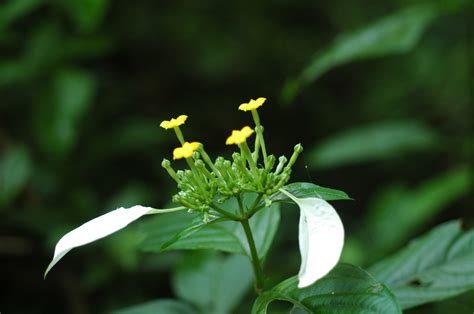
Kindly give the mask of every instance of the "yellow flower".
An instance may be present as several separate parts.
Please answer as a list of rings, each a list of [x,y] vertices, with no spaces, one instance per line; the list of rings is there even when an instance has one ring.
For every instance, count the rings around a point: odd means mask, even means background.
[[[266,98],[260,97],[256,99],[257,100],[251,99],[249,103],[244,103],[239,106],[239,110],[245,111],[254,110],[258,108],[263,105],[263,104],[266,100]]]
[[[172,118],[170,121],[166,120],[162,122],[161,121],[160,127],[165,128],[163,129],[168,129],[177,127],[183,124],[184,124],[188,117],[187,115],[180,115],[180,116],[176,118]]]
[[[240,144],[246,141],[246,140],[250,135],[254,133],[254,130],[249,127],[250,126],[246,126],[239,130],[233,130],[231,136],[228,137],[226,141],[226,145],[239,144]]]
[[[194,152],[200,147],[201,143],[197,142],[193,142],[189,143],[190,142],[184,142],[184,144],[180,147],[174,149],[173,152],[173,159],[176,159],[187,158],[191,157]]]

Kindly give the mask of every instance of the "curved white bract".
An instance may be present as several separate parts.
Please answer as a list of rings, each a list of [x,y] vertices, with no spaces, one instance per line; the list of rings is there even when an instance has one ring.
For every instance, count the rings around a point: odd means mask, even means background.
[[[182,207],[161,210],[139,205],[136,205],[130,208],[119,208],[87,222],[63,236],[56,245],[54,255],[52,260],[45,271],[45,276],[58,261],[73,248],[87,244],[107,236],[125,227],[130,223],[147,214],[155,214],[175,211],[185,209]]]
[[[302,261],[298,276],[299,280],[298,287],[302,288],[310,285],[327,274],[337,263],[341,254],[344,242],[344,228],[341,220],[334,208],[324,200],[319,198],[309,198],[299,199],[282,189],[281,191],[290,197],[300,208],[299,237],[299,244]]]

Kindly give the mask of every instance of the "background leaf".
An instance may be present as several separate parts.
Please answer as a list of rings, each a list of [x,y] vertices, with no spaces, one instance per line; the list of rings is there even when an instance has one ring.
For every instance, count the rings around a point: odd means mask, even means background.
[[[281,300],[293,303],[298,308],[303,309],[310,313],[352,313],[356,312],[361,313],[402,313],[397,300],[388,288],[384,285],[376,280],[365,271],[358,267],[347,264],[339,264],[327,275],[309,287],[301,289],[297,288],[297,277],[293,277],[282,282],[271,289],[265,292],[256,299],[252,311],[253,314],[267,313],[267,309],[270,303],[275,300]]]
[[[393,289],[403,308],[405,309],[429,302],[437,301],[460,294],[474,288],[474,229],[464,233],[460,227],[460,221],[453,221],[441,225],[411,243],[404,249],[370,267],[369,271],[378,279]]]
[[[0,33],[11,23],[12,23],[17,19],[29,13],[39,6],[39,5],[43,3],[43,0],[10,0],[1,4],[0,9]]]
[[[158,313],[163,314],[197,314],[197,312],[190,306],[186,303],[170,299],[159,299],[161,300],[152,301],[122,309],[113,311],[114,314],[154,314]]]
[[[461,198],[469,193],[472,180],[468,166],[450,170],[443,174],[426,181],[415,188],[410,188],[396,185],[386,188],[374,201],[369,211],[366,223],[361,229],[366,239],[372,239],[373,251],[372,261],[376,258],[389,252],[401,244],[405,241],[424,225],[430,222],[438,213],[447,208],[449,204]],[[393,225],[397,225],[397,232],[393,232]]]
[[[22,146],[10,146],[2,155],[0,158],[0,206],[4,206],[14,199],[22,190],[27,182],[30,176],[32,168],[32,163],[27,149]]]
[[[61,39],[61,31],[56,23],[44,23],[34,28],[29,35],[24,43],[25,47],[20,56],[16,55],[9,58],[5,57],[0,60],[0,87],[17,83],[24,83],[35,78],[40,78],[38,85],[32,86],[31,90],[36,91],[39,85],[41,90],[53,88],[49,86],[44,87],[45,81],[49,83],[56,74],[56,66],[62,60],[63,54]],[[40,96],[36,95],[31,101],[36,104],[45,97],[51,97],[48,92],[39,92]],[[47,79],[43,76],[44,72],[48,72]]]
[[[69,14],[73,19],[79,31],[87,33],[93,31],[101,22],[104,17],[108,4],[108,0],[71,0],[63,3],[65,6]]]
[[[35,125],[38,138],[45,152],[51,157],[60,159],[70,152],[77,140],[79,125],[92,103],[96,88],[96,81],[89,73],[80,70],[69,69],[58,72],[52,83],[48,96],[36,106]]]
[[[253,279],[253,274],[251,265],[247,259],[240,255],[235,255],[223,256],[215,253],[198,251],[188,254],[175,271],[172,280],[175,293],[182,299],[187,301],[199,307],[202,313],[226,314],[236,307],[241,299],[251,286]]]
[[[295,96],[299,93],[300,89],[309,84],[334,67],[356,60],[383,56],[387,55],[403,53],[413,48],[418,42],[424,31],[427,27],[439,13],[436,7],[432,4],[427,3],[422,5],[418,4],[410,7],[404,8],[398,12],[387,16],[359,30],[341,35],[334,40],[328,47],[315,55],[310,63],[295,80],[289,81],[283,89],[282,98],[285,103],[291,102]]]
[[[352,129],[326,139],[309,153],[310,166],[314,168],[327,168],[362,162],[381,160],[410,153],[422,151],[433,148],[438,142],[437,137],[435,132],[427,127],[415,121],[387,121]]]
[[[111,130],[104,130],[103,134],[90,139],[88,143],[88,154],[83,162],[84,167],[101,162],[109,162],[131,152],[145,154],[152,149],[161,150],[160,145],[166,141],[164,137],[159,136],[158,124],[156,120],[144,119],[139,120],[129,119],[113,126]],[[114,139],[112,142],[110,139]]]

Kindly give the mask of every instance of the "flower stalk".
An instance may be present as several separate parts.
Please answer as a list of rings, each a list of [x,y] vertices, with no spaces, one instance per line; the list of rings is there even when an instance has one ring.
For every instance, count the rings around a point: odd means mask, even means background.
[[[240,221],[243,228],[248,242],[251,255],[251,260],[255,277],[255,290],[257,294],[262,294],[264,287],[264,279],[262,266],[259,259],[252,232],[249,223],[248,219],[244,219]]]

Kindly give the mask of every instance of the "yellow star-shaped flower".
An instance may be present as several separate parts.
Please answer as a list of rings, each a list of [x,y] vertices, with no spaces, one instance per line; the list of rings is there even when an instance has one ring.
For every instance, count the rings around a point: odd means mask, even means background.
[[[254,130],[249,127],[250,126],[246,126],[239,130],[233,130],[231,136],[228,137],[226,141],[226,145],[239,144],[240,144],[246,141],[246,139],[254,133]]]
[[[160,127],[165,128],[163,129],[168,129],[177,127],[183,124],[184,124],[188,117],[187,115],[180,115],[180,116],[176,118],[172,118],[171,120],[166,120],[162,122],[161,121]]]
[[[239,110],[245,111],[254,110],[258,108],[263,105],[263,104],[266,100],[266,98],[262,97],[260,97],[255,100],[253,99],[251,99],[249,103],[244,103],[239,106]]]
[[[182,147],[175,148],[173,151],[173,159],[176,159],[187,158],[191,157],[194,152],[200,147],[201,143],[197,142],[193,142],[189,143],[190,142],[184,142],[182,146]]]

